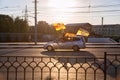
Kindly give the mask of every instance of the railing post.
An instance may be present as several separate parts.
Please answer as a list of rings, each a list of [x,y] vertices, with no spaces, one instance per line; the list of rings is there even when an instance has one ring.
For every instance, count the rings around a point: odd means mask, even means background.
[[[107,52],[104,52],[104,80],[107,80],[107,74],[106,76],[107,71],[107,67],[106,69],[107,65],[107,59],[106,61],[107,57]]]

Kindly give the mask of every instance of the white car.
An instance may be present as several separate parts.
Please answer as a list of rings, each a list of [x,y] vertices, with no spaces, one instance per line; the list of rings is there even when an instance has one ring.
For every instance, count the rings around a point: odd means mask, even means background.
[[[53,41],[49,42],[48,43],[44,45],[44,49],[47,49],[49,51],[54,51],[56,49],[73,49],[75,51],[79,51],[79,49],[82,49],[86,47],[85,42],[85,40],[83,36],[77,36],[73,37],[63,37]]]

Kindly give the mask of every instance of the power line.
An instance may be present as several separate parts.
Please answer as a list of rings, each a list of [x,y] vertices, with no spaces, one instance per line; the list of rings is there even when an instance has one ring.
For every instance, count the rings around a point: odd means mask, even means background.
[[[101,5],[95,6],[91,6],[91,8],[95,8],[104,7],[116,7],[120,6],[120,4],[117,4],[113,5]]]
[[[93,5],[84,6],[72,7],[68,7],[71,8],[95,8],[108,7],[119,7],[120,5],[120,4],[115,4],[113,5],[95,5],[91,6]]]
[[[97,10],[93,11],[47,11],[50,12],[54,12],[52,13],[56,12],[54,13],[58,12],[61,13],[59,12],[64,13],[99,13],[112,12],[120,12],[120,10],[116,10],[112,9],[113,10],[99,10],[95,11]],[[38,13],[42,14],[46,14],[44,13],[48,14],[46,12],[42,11],[38,11]]]
[[[93,15],[89,16],[85,15],[84,16],[78,15],[65,15],[67,16],[63,15],[65,16],[58,15],[58,17],[66,18],[71,17],[77,17],[88,18],[93,17],[91,18],[95,17],[93,18],[106,17],[110,17],[108,18],[115,17],[120,17],[120,15]],[[43,16],[45,17],[51,17],[52,18],[57,16],[51,15],[45,15]],[[42,16],[44,15],[38,15],[41,16]]]
[[[67,7],[70,8],[94,8],[107,7],[119,7],[120,5],[120,4],[115,4],[113,5],[95,5],[91,6],[93,5],[84,6],[72,7]],[[20,6],[4,6],[6,7],[1,7],[0,9],[4,9],[15,8],[20,8]],[[48,8],[55,9],[55,7],[43,7],[41,8],[46,8],[47,9]],[[34,7],[30,7],[28,8],[32,8]]]
[[[119,12],[120,10],[102,10],[100,11],[82,11],[70,12],[67,13],[95,13],[108,12]]]
[[[6,7],[1,7],[0,9],[4,9],[15,8],[20,8],[20,6],[4,6]]]
[[[71,11],[71,12],[68,12],[68,11],[59,11],[59,9],[58,10],[59,12],[61,12],[61,13],[68,13],[68,15],[72,13],[81,13],[82,14],[83,13],[83,14],[86,13],[87,14],[87,13],[111,13],[111,12],[120,12],[120,10],[114,10],[113,8],[112,10],[98,10],[98,11],[73,11],[73,12]],[[88,8],[89,7],[89,8],[99,8],[99,7],[117,7],[120,6],[120,4],[114,4],[114,5],[94,5],[94,6],[89,5],[89,6],[81,6],[81,7],[69,7],[71,9],[71,8]],[[41,15],[45,15],[46,14],[46,15],[50,15],[55,12],[54,11],[51,11],[51,14],[48,14],[47,12],[50,12],[50,10],[48,9],[47,8],[57,9],[52,7],[42,7],[42,9],[46,8],[45,10],[37,10],[36,14],[41,14]],[[14,7],[8,7],[7,5],[6,7],[2,7],[2,8],[0,8],[0,9],[4,9],[7,8],[7,9],[14,8]],[[18,8],[17,10],[12,10],[13,14],[16,12],[13,12],[13,11],[18,11],[19,10],[20,11]],[[32,7],[30,7],[31,9]],[[49,11],[47,11],[47,10],[49,10]],[[38,13],[40,11],[40,13]],[[36,2],[36,3],[38,3]],[[17,6],[18,7],[18,6]],[[46,9],[47,9],[47,10]],[[33,10],[32,10],[33,11]],[[27,11],[28,12],[28,11]],[[55,11],[56,12],[56,11]],[[34,14],[35,14],[35,13]],[[109,16],[109,15],[108,16]]]
[[[62,13],[65,14],[63,13],[67,14],[65,13],[69,14],[74,13],[81,13],[82,14],[87,13],[85,14],[90,13],[107,13],[120,12],[120,10],[115,10],[111,9],[113,10],[99,10],[95,11],[97,10],[93,11],[72,11],[74,12],[70,11],[72,12],[68,11],[59,11],[57,12]],[[35,13],[40,14],[48,14],[50,11],[49,12],[47,11],[38,11]],[[56,13],[56,11],[51,11],[51,14]],[[27,14],[25,15],[28,15],[28,11],[29,10],[25,11]],[[13,12],[11,13],[16,13],[17,10]],[[35,14],[34,11],[33,14]],[[32,13],[32,12],[31,11],[31,13]],[[49,13],[49,15],[50,15],[50,14]]]
[[[87,6],[75,7],[67,7],[70,8],[93,8],[106,7],[111,7],[120,6],[120,4],[115,4],[113,5],[102,5],[90,6],[92,5]],[[103,11],[88,11],[90,12],[84,11],[78,12],[79,13],[87,13],[92,12],[90,13],[101,12],[115,12],[120,10],[105,10]],[[5,7],[0,8],[1,9],[6,9],[7,7],[7,9],[19,7],[21,6],[11,7],[7,6]],[[57,9],[53,7],[42,7],[41,9],[44,8],[42,9],[46,8],[47,10],[47,8],[53,9]],[[11,10],[13,11],[17,11],[19,9],[15,10]],[[59,10],[58,8],[57,10]],[[48,9],[48,10],[49,10],[50,9]],[[40,10],[40,11],[41,11],[42,10]],[[43,9],[43,11],[44,11],[44,10]],[[75,12],[74,11],[74,13],[75,13]],[[77,12],[76,12],[76,13],[77,13]]]

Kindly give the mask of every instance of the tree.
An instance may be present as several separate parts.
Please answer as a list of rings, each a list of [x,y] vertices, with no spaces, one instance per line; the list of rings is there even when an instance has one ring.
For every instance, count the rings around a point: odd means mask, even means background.
[[[12,20],[14,19],[7,15],[0,15],[0,33],[26,33],[28,31],[29,25],[28,27],[28,22],[25,20],[18,18],[20,17],[15,18],[15,20]]]
[[[24,33],[28,32],[28,27],[29,29],[28,22],[26,20],[20,19],[18,16],[16,19],[15,17],[14,26],[14,32],[19,33]]]
[[[43,34],[54,34],[54,35],[58,34],[58,30],[57,32],[54,27],[51,25],[50,25],[45,21],[39,21],[37,27],[37,32]]]
[[[10,16],[6,15],[0,15],[0,33],[7,33],[12,32],[13,28],[13,24],[14,26],[13,21],[13,20]]]
[[[39,21],[37,27],[37,32],[39,33],[46,34],[50,33],[49,24],[47,22],[43,21]]]

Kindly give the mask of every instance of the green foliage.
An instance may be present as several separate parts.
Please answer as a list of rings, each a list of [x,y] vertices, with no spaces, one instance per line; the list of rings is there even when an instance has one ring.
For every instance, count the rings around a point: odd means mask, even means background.
[[[7,15],[0,15],[0,33],[28,33],[26,32],[30,33],[34,33],[35,26],[34,28],[34,26],[30,27],[29,26],[27,21],[19,18],[20,17],[17,17],[14,19]],[[53,26],[48,24],[46,21],[39,21],[37,25],[37,32],[40,34],[51,34],[55,35],[59,34],[59,32],[58,30],[57,32]]]
[[[14,21],[10,16],[6,15],[0,15],[0,33],[26,33],[27,32],[29,27],[27,21],[24,20],[19,18],[18,16]]]
[[[54,27],[48,24],[47,22],[43,21],[39,21],[37,27],[37,32],[43,34],[57,34],[57,33]]]
[[[0,15],[0,33],[5,33],[12,32],[12,29],[14,24],[13,23],[13,19],[7,15]]]
[[[20,17],[17,17],[14,22],[14,32],[17,33],[23,33],[28,32],[28,28],[29,28],[27,21],[24,20],[19,18]]]

